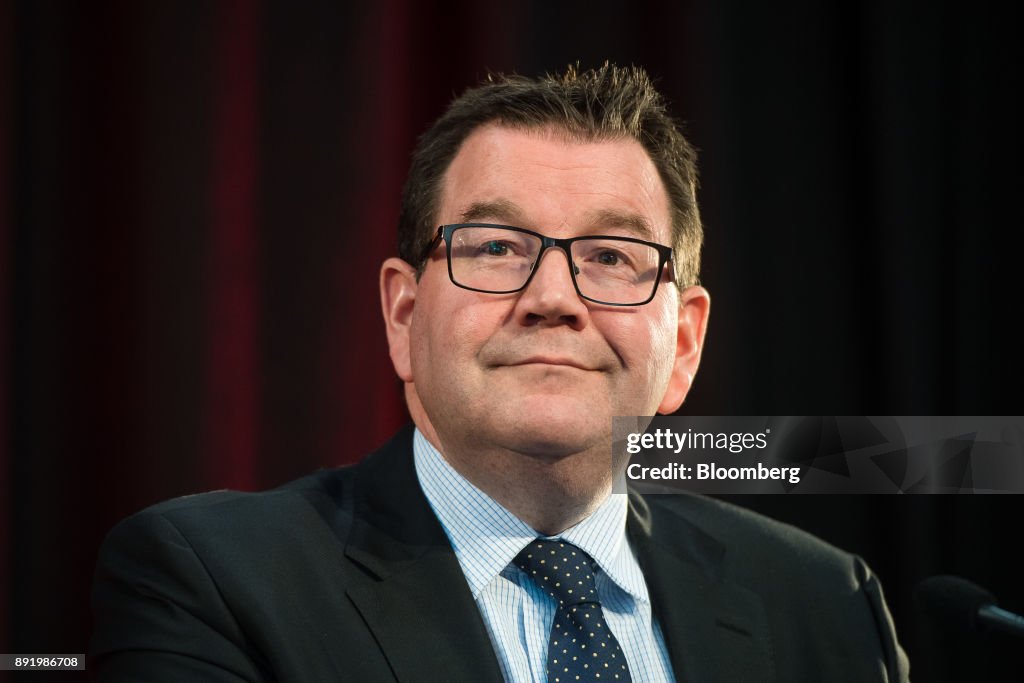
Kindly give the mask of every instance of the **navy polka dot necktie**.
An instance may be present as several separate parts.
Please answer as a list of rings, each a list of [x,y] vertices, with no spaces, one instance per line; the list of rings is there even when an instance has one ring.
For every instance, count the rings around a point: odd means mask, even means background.
[[[626,660],[619,644],[606,623],[597,592],[592,558],[578,547],[560,540],[535,539],[514,559],[514,563],[552,597],[559,601],[548,643],[547,674],[549,683],[602,682],[622,683],[631,681]]]

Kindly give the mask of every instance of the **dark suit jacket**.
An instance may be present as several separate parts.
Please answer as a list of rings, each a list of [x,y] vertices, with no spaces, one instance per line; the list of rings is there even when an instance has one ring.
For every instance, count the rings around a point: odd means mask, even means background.
[[[489,638],[452,548],[419,487],[412,460],[410,427],[359,465],[317,473],[272,491],[260,493],[215,492],[168,501],[128,518],[112,531],[101,550],[93,597],[96,624],[89,667],[103,681],[501,681],[501,674]],[[665,494],[647,499],[631,495],[628,533],[638,555],[677,678],[681,681],[903,681],[907,668],[877,581],[862,561],[793,528],[705,497]]]

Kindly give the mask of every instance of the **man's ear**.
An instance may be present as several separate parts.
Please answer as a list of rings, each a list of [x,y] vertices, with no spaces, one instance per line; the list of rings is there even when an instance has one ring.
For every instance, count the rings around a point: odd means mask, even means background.
[[[680,294],[680,301],[674,366],[666,392],[657,411],[662,414],[674,413],[682,404],[691,386],[699,365],[707,326],[710,304],[710,296],[703,287],[694,286],[684,289]]]
[[[390,355],[395,370],[400,379],[406,382],[412,382],[410,346],[410,329],[418,284],[414,267],[400,258],[389,258],[382,264],[380,276],[380,285],[381,305],[385,323]]]

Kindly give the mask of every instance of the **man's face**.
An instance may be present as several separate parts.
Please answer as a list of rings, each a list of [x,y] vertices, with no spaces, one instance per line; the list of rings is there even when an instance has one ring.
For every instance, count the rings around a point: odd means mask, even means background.
[[[572,283],[564,251],[547,249],[526,290],[500,295],[463,290],[449,281],[443,245],[433,252],[418,283],[404,279],[400,294],[384,299],[392,356],[399,374],[406,383],[411,412],[422,430],[444,450],[495,448],[544,456],[575,453],[609,444],[613,415],[641,415],[675,411],[685,395],[699,359],[708,299],[701,288],[689,288],[682,297],[666,271],[651,303],[633,307],[604,306],[580,299]],[[489,124],[470,134],[445,175],[437,218],[439,223],[482,222],[511,225],[562,238],[584,235],[623,235],[671,245],[669,202],[657,170],[641,145],[630,139],[578,143],[550,130],[524,131]],[[381,287],[389,288],[386,263]]]

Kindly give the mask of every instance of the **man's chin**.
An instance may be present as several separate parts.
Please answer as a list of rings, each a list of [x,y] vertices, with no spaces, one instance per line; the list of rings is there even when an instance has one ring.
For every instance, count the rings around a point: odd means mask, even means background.
[[[570,402],[546,402],[524,406],[507,421],[504,436],[510,450],[537,456],[559,457],[590,450],[603,444],[610,444],[611,434],[611,421]]]

